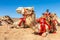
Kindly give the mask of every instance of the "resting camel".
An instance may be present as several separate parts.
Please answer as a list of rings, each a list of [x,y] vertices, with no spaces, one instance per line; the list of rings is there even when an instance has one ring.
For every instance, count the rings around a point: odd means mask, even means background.
[[[23,27],[28,26],[35,31],[34,32],[40,33],[39,34],[42,33],[42,36],[46,36],[51,31],[51,25],[50,24],[51,19],[50,19],[51,17],[50,17],[50,13],[48,17],[46,15],[44,15],[38,19],[37,22],[35,18],[35,14],[34,14],[34,11],[33,8],[30,8],[30,7],[24,7],[24,8],[23,7],[20,7],[16,9],[17,10],[17,13],[22,14],[23,16],[22,18],[20,18],[19,22],[15,22],[15,25],[17,23],[17,25],[21,27],[21,26]],[[23,24],[24,26],[22,26]],[[55,30],[52,28],[53,30]],[[53,21],[53,18],[52,18]],[[47,18],[46,17],[47,17]],[[54,24],[54,23],[53,23]],[[53,27],[53,26],[52,26]]]
[[[4,16],[0,18],[0,24],[2,25],[7,24],[5,25],[12,24],[13,24],[13,20],[8,16]]]
[[[44,13],[42,17],[37,20],[38,22],[35,27],[32,28],[35,30],[35,32],[37,32],[37,33],[41,33],[41,30],[42,30],[42,34],[43,36],[46,36],[46,34],[50,33],[51,31],[52,33],[56,33],[57,30],[57,25],[58,23],[56,18],[58,17],[56,15],[55,13],[49,13],[46,15]],[[44,27],[41,26],[42,25],[41,23],[43,23],[43,25],[45,25]],[[42,21],[42,22],[39,23],[39,20]],[[45,21],[45,24],[43,22]],[[42,19],[44,20],[42,21]],[[45,20],[44,19],[45,19]],[[35,29],[34,28],[35,28]],[[44,30],[45,29],[45,30]]]
[[[47,22],[45,16],[41,16],[43,17],[38,18],[36,21],[35,27],[34,25],[32,28],[34,31],[35,32],[42,35],[43,36],[47,36],[47,35],[50,31],[51,27],[50,26]]]
[[[16,9],[17,13],[22,14],[22,18],[19,19],[19,21],[13,23],[14,26],[12,26],[18,28],[21,27],[26,27],[24,28],[28,27],[32,27],[34,25],[35,21],[35,17],[34,8],[32,7],[19,7]]]
[[[9,24],[13,24],[13,20],[8,16],[4,16],[3,19],[5,21]]]

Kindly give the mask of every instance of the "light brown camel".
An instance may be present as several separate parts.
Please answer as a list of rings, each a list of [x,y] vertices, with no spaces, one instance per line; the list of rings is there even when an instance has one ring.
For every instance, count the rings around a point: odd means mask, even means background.
[[[26,26],[32,27],[34,25],[35,21],[35,17],[34,8],[32,7],[19,7],[16,9],[17,13],[22,14],[22,18],[19,19],[19,21],[14,22],[12,26],[17,28],[22,27],[28,27]]]
[[[0,21],[1,25],[7,24],[8,25],[9,24],[13,24],[13,20],[8,16],[4,16],[0,18]]]

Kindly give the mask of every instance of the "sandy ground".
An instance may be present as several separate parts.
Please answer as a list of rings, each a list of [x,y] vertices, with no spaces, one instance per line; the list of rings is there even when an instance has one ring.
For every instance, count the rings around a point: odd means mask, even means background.
[[[33,30],[29,28],[20,28],[18,29],[14,28],[12,29],[10,28],[6,25],[2,26],[0,26],[0,40],[60,40],[60,30],[59,32],[60,28],[59,26],[56,34],[50,34],[46,36],[48,37],[41,37],[43,36],[33,34]]]

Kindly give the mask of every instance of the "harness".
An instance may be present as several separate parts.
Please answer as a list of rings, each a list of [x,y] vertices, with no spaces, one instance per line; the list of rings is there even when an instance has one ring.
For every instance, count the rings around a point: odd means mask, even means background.
[[[32,14],[26,14],[28,15],[24,14],[23,15],[24,17],[19,19],[21,20],[18,25],[21,26],[22,21],[25,25],[26,21],[26,18],[29,16],[33,17],[32,16]]]

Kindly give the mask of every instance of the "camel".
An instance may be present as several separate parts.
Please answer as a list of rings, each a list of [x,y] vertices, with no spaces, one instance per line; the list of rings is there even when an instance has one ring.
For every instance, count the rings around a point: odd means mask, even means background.
[[[4,17],[0,17],[0,24],[2,25],[6,25],[11,24],[12,25],[13,24],[13,20],[8,16],[2,16]]]
[[[4,16],[3,19],[5,21],[9,24],[13,24],[13,20],[8,16]]]
[[[45,24],[42,24],[45,25],[45,30],[44,27],[41,27],[41,25],[42,25],[41,23],[38,22],[36,22],[34,11],[33,8],[30,7],[20,7],[16,9],[17,13],[22,14],[23,15],[23,18],[20,18],[20,20],[18,22],[14,22],[14,24],[18,24],[16,25],[18,28],[19,26],[21,27],[23,25],[23,27],[28,26],[35,31],[34,32],[41,33],[41,31],[39,30],[44,29],[45,31],[42,32],[42,36],[46,36],[51,31],[50,20],[56,19],[54,18],[55,17],[55,14],[54,15],[51,15],[50,13],[48,17],[46,15],[44,15],[41,18],[43,18],[43,21],[46,22]],[[47,17],[47,19],[45,21],[44,18],[46,18]],[[55,24],[52,22],[54,24],[55,27]],[[41,20],[38,20],[41,21]],[[54,16],[54,17],[53,16]],[[51,17],[52,17],[52,18]],[[40,18],[39,18],[40,19]],[[51,18],[51,19],[50,18]],[[52,29],[53,29],[53,28]]]
[[[54,13],[53,13],[46,12],[42,15],[45,16],[46,19],[48,24],[51,25],[51,31],[52,33],[55,29],[56,32],[57,28],[56,28],[58,24],[57,17],[58,16]]]
[[[47,34],[49,34],[51,31],[52,33],[56,33],[57,30],[57,28],[58,27],[57,24],[58,24],[58,22],[56,18],[58,17],[56,15],[55,13],[51,13],[48,17],[45,15],[42,16],[42,18],[45,18],[46,20],[45,20],[47,24],[44,24],[45,26],[46,31],[42,33],[42,36],[47,36]],[[41,23],[37,23],[36,26],[33,27],[34,31],[38,33],[41,33],[41,32],[38,31],[45,28],[41,28]],[[40,22],[38,21],[38,22]],[[49,24],[47,25],[47,24]],[[39,19],[38,19],[39,20]],[[40,20],[41,21],[41,20]],[[50,28],[50,29],[49,29]]]
[[[45,37],[47,36],[48,33],[49,35],[50,30],[50,26],[47,22],[44,16],[40,17],[40,18],[35,21],[37,21],[35,25],[36,26],[31,27],[34,31],[34,32],[39,34],[40,36],[40,34]]]
[[[57,30],[57,26],[58,22],[56,18],[57,18],[57,15],[54,13],[50,13],[46,15],[44,13],[42,17],[46,19],[46,23],[49,25],[45,25],[46,29],[46,31],[41,35],[45,36],[47,36],[45,35],[51,32],[55,33]],[[38,22],[34,28],[33,26],[34,31],[38,33],[40,33],[39,30],[41,30],[41,23],[39,24]],[[48,29],[49,27],[50,25],[50,29]]]
[[[32,26],[33,23],[34,25],[35,19],[35,15],[33,7],[19,7],[16,9],[17,13],[24,15],[23,16],[23,18],[20,18],[20,21],[18,25],[21,26],[22,22],[25,28],[27,26]]]

